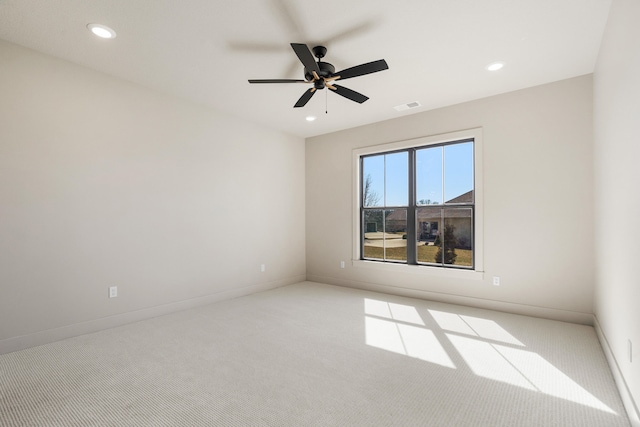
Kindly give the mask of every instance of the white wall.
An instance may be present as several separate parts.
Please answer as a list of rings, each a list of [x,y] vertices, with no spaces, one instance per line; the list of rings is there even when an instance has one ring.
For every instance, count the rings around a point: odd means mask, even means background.
[[[637,22],[640,15],[640,3],[636,0],[613,0],[594,76],[595,202],[595,226],[599,231],[596,236],[595,255],[597,264],[595,313],[612,355],[612,366],[628,408],[636,425],[640,425],[637,403],[640,395],[640,282],[637,269],[640,258],[640,192],[638,188],[640,181],[640,44],[640,28]],[[628,340],[633,342],[633,363],[628,358]]]
[[[486,307],[515,312],[588,323],[592,321],[594,275],[592,198],[592,76],[588,75],[554,83],[308,139],[306,144],[307,180],[306,205],[307,279],[322,282]],[[352,259],[352,150],[367,146],[468,129],[483,127],[484,154],[484,280],[455,279],[424,273],[426,267],[412,267],[408,273],[391,272],[355,267],[348,261],[346,269],[340,269],[340,261]],[[501,287],[492,286],[493,275],[501,277]]]
[[[299,281],[305,279],[304,192],[304,141],[172,97],[13,45],[0,41],[0,353],[197,304]],[[107,299],[109,286],[118,286],[119,297]],[[259,272],[261,263],[266,264],[266,273]]]

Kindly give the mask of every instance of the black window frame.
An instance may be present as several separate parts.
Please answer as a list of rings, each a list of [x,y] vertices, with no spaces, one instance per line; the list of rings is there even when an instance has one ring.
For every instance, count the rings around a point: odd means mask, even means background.
[[[360,155],[359,160],[359,205],[360,209],[359,216],[360,225],[359,246],[360,260],[384,263],[396,263],[450,269],[475,270],[476,264],[476,197],[476,181],[475,177],[476,161],[476,142],[474,137],[465,138],[399,149]],[[417,204],[416,195],[416,152],[423,149],[449,146],[467,143],[472,143],[472,171],[473,183],[471,192],[474,196],[471,202],[450,203],[444,200],[444,193],[442,203],[425,205]],[[471,210],[471,266],[451,264],[431,262],[419,262],[417,254],[417,242],[418,210],[425,207],[441,209],[441,216],[442,232],[444,232],[445,214],[446,209],[458,209],[462,208]],[[403,152],[408,153],[407,159],[408,165],[408,206],[387,206],[385,200],[381,206],[364,206],[364,187],[365,183],[364,158],[382,156]],[[407,209],[407,252],[406,261],[365,257],[364,244],[366,230],[365,217],[365,211],[382,210],[384,216],[385,211],[395,209]],[[445,172],[443,167],[443,177]]]

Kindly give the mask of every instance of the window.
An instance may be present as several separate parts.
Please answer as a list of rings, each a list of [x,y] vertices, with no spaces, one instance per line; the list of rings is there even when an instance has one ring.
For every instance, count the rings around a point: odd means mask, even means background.
[[[476,167],[479,158],[477,130],[464,138],[456,139],[425,138],[402,143],[388,144],[389,150],[378,147],[356,150],[358,177],[358,219],[356,224],[358,244],[356,259],[376,262],[416,265],[423,265],[448,269],[477,270],[482,261],[477,246],[479,240],[478,225],[477,199],[478,175]]]

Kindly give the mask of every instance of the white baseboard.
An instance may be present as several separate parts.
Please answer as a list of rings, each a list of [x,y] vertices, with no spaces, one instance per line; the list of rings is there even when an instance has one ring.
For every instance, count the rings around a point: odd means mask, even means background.
[[[224,290],[204,296],[120,314],[61,327],[37,332],[26,335],[8,338],[0,341],[0,354],[8,353],[69,338],[116,327],[135,322],[187,309],[222,301],[305,281],[306,275],[300,275],[291,278],[265,283]]]
[[[606,358],[611,370],[627,414],[633,427],[640,427],[640,412],[631,394],[614,355],[596,316],[594,316],[594,325],[597,335],[605,354]]]
[[[420,290],[398,286],[376,284],[365,282],[307,274],[307,280],[310,281],[366,290],[383,293],[447,303],[482,308],[510,313],[587,325],[593,326],[593,314],[529,305],[493,300],[435,292]]]

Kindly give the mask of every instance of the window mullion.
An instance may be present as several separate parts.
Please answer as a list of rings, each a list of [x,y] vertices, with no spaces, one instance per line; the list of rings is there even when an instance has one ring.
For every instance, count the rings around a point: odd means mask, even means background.
[[[360,244],[359,242],[360,249],[359,256],[360,254],[360,259],[364,259],[364,248],[365,224],[364,219],[365,215],[364,202],[364,162],[363,157],[360,157],[359,162],[360,187],[359,191],[359,195],[360,203],[359,201],[360,209]]]
[[[416,192],[415,149],[410,149],[408,152],[408,172],[409,176],[408,183],[408,196],[407,219],[407,238],[406,242],[407,248],[407,264],[417,264],[416,219]]]
[[[445,191],[445,176],[446,178],[445,169],[445,147],[442,148],[441,173],[441,194],[442,200],[440,204],[445,205],[446,198]]]
[[[446,226],[445,225],[445,210],[446,198],[445,189],[446,185],[445,181],[446,177],[445,167],[445,163],[446,147],[443,147],[442,152],[442,159],[441,170],[442,176],[441,180],[442,184],[442,206],[440,214],[441,214],[440,231],[439,229],[440,237],[440,246],[442,257],[441,255],[440,263],[442,267],[445,267],[444,259],[445,253],[446,248],[444,235]]]
[[[385,154],[383,157],[383,191],[382,224],[382,230],[383,228],[382,237],[383,246],[382,255],[382,259],[387,262],[386,237],[386,218],[387,208],[386,210],[387,202],[387,157]]]

